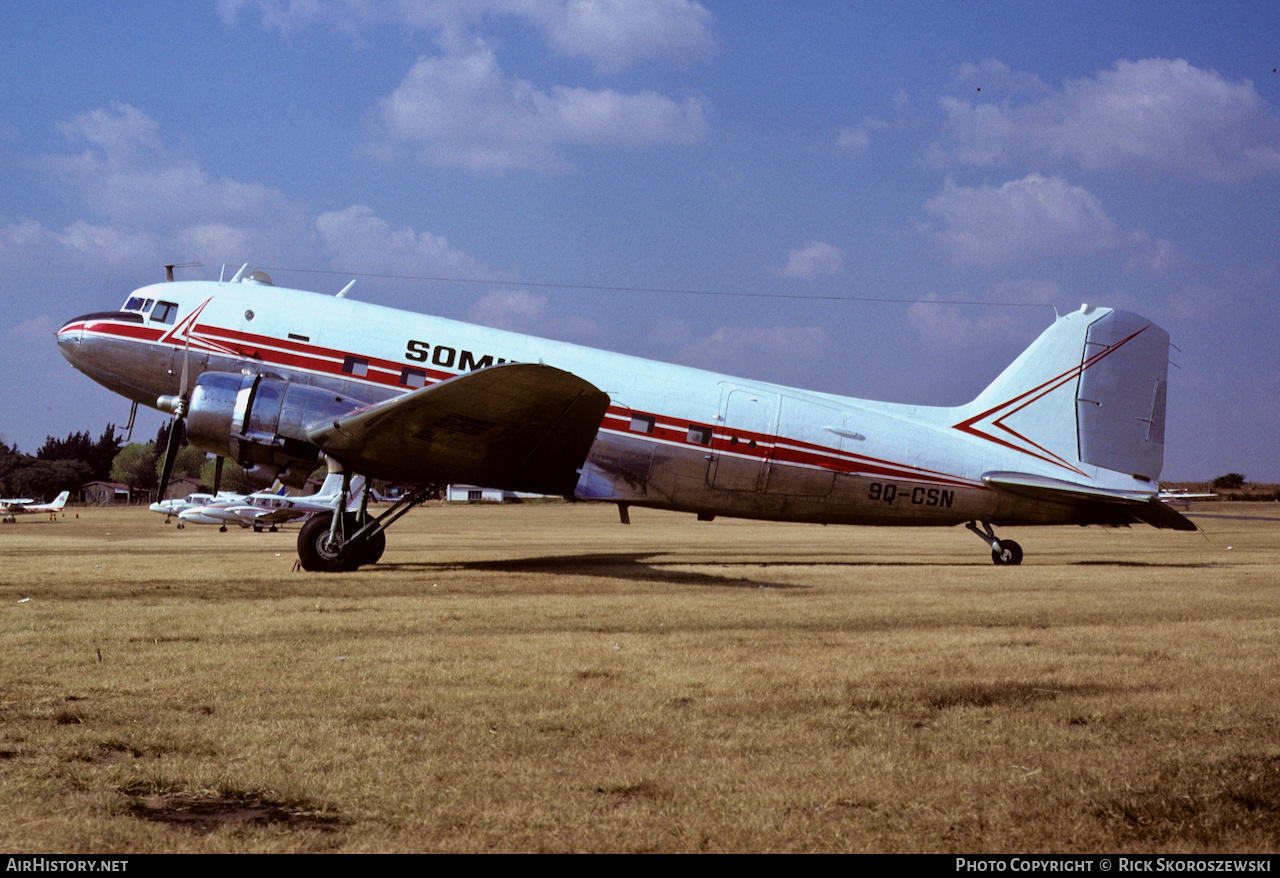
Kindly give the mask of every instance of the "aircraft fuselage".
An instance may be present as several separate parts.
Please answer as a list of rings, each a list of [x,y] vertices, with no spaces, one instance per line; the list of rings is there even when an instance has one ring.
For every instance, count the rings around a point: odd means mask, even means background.
[[[1007,436],[964,409],[898,405],[824,394],[685,367],[350,300],[262,284],[196,281],[156,284],[133,292],[134,310],[98,313],[71,320],[58,333],[59,347],[74,366],[113,391],[155,408],[158,397],[177,393],[185,359],[192,379],[205,371],[266,373],[372,404],[466,372],[508,362],[543,363],[576,374],[609,395],[610,402],[575,488],[576,497],[712,515],[828,523],[902,525],[953,525],[973,520],[997,524],[1089,522],[1078,506],[993,491],[982,479],[993,470],[1085,479],[1105,488],[1142,488],[1131,476],[1078,463],[1074,431],[1061,431],[1061,448],[1026,442],[1015,432]]]

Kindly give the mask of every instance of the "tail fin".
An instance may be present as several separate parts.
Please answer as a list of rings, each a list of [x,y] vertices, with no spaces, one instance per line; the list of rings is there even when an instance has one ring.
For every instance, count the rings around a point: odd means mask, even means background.
[[[63,509],[70,495],[70,491],[62,491],[50,505],[51,510],[58,511]]]
[[[1135,313],[1086,306],[1058,319],[989,386],[973,402],[961,408],[962,420],[954,427],[1035,459],[1024,466],[1015,464],[1009,469],[1048,474],[1072,481],[1090,477],[1083,465],[1103,468],[1154,485],[1162,470],[1169,336],[1164,330]]]

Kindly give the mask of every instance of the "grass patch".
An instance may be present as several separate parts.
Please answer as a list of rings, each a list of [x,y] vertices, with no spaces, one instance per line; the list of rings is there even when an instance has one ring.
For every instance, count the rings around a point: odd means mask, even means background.
[[[931,852],[1271,851],[1277,843],[1280,682],[1280,515],[1203,519],[1206,535],[1059,528],[1010,530],[1028,554],[1021,568],[999,569],[968,532],[823,528],[725,520],[695,526],[690,517],[633,510],[629,529],[610,508],[578,504],[432,508],[416,511],[390,531],[385,563],[347,576],[293,574],[293,535],[171,528],[149,512],[83,510],[80,519],[6,525],[0,607],[0,845],[9,850],[86,852],[553,851]]]
[[[1193,766],[1177,763],[1163,767],[1148,788],[1123,794],[1110,799],[1098,808],[1098,817],[1113,828],[1118,836],[1145,845],[1215,846],[1227,839],[1255,837],[1269,838],[1273,845],[1280,840],[1280,755],[1238,755],[1206,766]]]

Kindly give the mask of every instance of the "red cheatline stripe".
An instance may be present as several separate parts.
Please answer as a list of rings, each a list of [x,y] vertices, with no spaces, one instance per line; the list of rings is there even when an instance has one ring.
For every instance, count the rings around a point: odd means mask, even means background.
[[[939,472],[847,452],[829,446],[753,431],[731,431],[740,443],[731,445],[724,429],[703,423],[610,405],[601,426],[604,430],[676,446],[687,446],[686,431],[692,423],[713,428],[712,451],[746,457],[810,466],[840,472],[872,475],[962,487],[979,485],[974,481]],[[214,353],[256,357],[264,364],[344,377],[348,380],[403,389],[400,380],[404,363],[291,340],[284,340],[228,328],[185,321],[164,339],[176,350],[184,349],[189,331],[193,348],[201,347]],[[103,323],[99,333],[149,341],[161,341],[163,333],[133,324]],[[655,428],[672,432],[671,437],[635,433],[629,429],[633,413],[654,417]],[[347,356],[357,356],[368,363],[369,373],[358,377],[340,370]],[[427,384],[437,383],[457,374],[415,363],[407,367],[425,372]],[[753,450],[746,444],[753,439],[757,444]]]

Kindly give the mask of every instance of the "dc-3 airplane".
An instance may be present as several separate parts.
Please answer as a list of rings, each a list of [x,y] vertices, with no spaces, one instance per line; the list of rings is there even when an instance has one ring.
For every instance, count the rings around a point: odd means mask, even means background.
[[[358,510],[313,517],[300,531],[297,551],[306,570],[341,571],[377,562],[384,549],[386,529],[438,485],[462,483],[616,503],[625,524],[632,505],[694,513],[702,520],[723,516],[835,524],[952,526],[963,524],[989,545],[995,564],[1016,566],[1023,557],[1018,543],[996,536],[994,526],[1130,523],[1194,531],[1192,522],[1159,501],[1157,480],[1162,467],[1169,335],[1136,313],[1086,306],[1057,320],[974,400],[958,407],[924,407],[845,398],[636,358],[354,301],[273,286],[268,276],[244,267],[229,281],[170,282],[140,288],[116,311],[87,314],[67,322],[56,335],[62,353],[77,369],[120,395],[176,415],[196,448],[240,462],[253,479],[299,486],[324,454],[344,473],[419,485],[376,519],[366,511],[367,486]],[[174,428],[163,470],[162,492],[181,431]]]
[[[0,521],[7,523],[14,523],[18,515],[42,513],[49,513],[51,517],[62,510],[70,495],[69,491],[63,491],[50,503],[32,505],[30,499],[17,499],[0,501]]]

